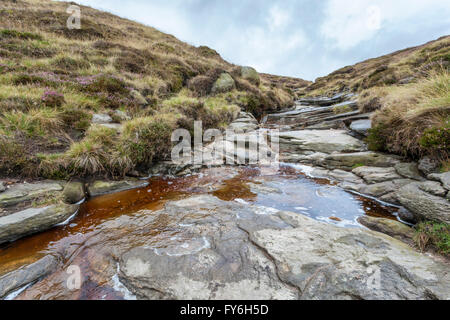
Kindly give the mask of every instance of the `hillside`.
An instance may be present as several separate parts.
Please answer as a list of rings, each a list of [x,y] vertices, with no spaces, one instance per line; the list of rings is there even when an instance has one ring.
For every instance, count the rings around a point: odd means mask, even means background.
[[[376,58],[364,61],[351,66],[347,66],[333,72],[327,76],[319,78],[301,93],[311,96],[326,94],[348,90],[353,92],[357,92],[377,86],[381,86],[399,84],[405,84],[423,76],[442,65],[448,66],[450,63],[450,36],[445,36],[438,39],[419,46],[409,48]]]
[[[302,96],[331,96],[341,92],[349,91],[359,95],[358,104],[361,113],[371,114],[372,126],[367,141],[371,150],[393,153],[415,160],[426,158],[428,162],[439,164],[442,171],[450,171],[450,78],[449,74],[450,62],[450,35],[420,46],[406,49],[387,55],[342,68],[325,77],[317,79],[314,83],[304,89],[299,90]]]
[[[122,176],[135,169],[147,170],[155,161],[166,159],[170,151],[170,133],[177,127],[191,128],[194,120],[203,120],[205,127],[224,127],[237,116],[239,110],[252,112],[256,116],[292,105],[294,96],[292,88],[305,87],[309,82],[298,79],[260,75],[252,68],[236,66],[223,60],[217,52],[205,46],[197,47],[191,46],[157,30],[104,12],[81,6],[81,29],[68,29],[65,24],[69,16],[66,11],[70,4],[43,0],[5,0],[0,2],[0,175],[65,179],[71,176],[98,175]]]

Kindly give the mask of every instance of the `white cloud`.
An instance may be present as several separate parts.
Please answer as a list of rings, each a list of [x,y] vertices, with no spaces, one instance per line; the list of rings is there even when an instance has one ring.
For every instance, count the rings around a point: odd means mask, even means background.
[[[331,46],[343,50],[347,50],[352,48],[364,41],[372,38],[379,32],[392,30],[396,25],[409,26],[416,29],[423,22],[431,22],[434,16],[445,17],[450,17],[450,6],[448,0],[377,0],[379,1],[367,0],[350,1],[342,0],[329,0],[325,10],[325,21],[320,29],[322,36],[328,41],[330,41]]]
[[[291,14],[285,10],[280,8],[278,5],[275,5],[270,8],[267,20],[267,22],[271,31],[272,31],[286,27],[289,23],[291,19]]]

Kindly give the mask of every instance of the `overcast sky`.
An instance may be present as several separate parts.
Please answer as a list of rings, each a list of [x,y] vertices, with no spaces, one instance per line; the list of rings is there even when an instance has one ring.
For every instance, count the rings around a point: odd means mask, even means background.
[[[450,33],[450,0],[444,0],[77,0],[76,2],[113,13],[154,27],[194,45],[206,45],[216,50],[227,60],[236,64],[253,66],[260,72],[299,77],[310,80],[326,75],[341,67],[408,47],[421,44]]]

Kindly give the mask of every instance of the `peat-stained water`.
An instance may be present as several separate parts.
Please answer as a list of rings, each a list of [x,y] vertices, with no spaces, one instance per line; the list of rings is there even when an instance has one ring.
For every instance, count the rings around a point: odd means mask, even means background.
[[[364,214],[395,219],[396,208],[382,205],[376,201],[346,192],[327,180],[309,178],[295,168],[283,165],[277,175],[263,176],[258,168],[236,167],[204,169],[199,175],[180,178],[151,178],[147,187],[93,198],[83,204],[77,216],[67,225],[56,227],[48,231],[27,237],[10,244],[0,247],[0,275],[35,261],[48,253],[61,257],[65,267],[76,260],[85,268],[84,272],[88,274],[94,269],[100,268],[101,263],[95,262],[98,252],[104,250],[114,251],[114,246],[119,246],[122,251],[142,244],[151,245],[160,243],[177,234],[176,228],[164,219],[148,220],[153,211],[162,209],[166,201],[182,198],[197,194],[211,194],[225,201],[234,201],[253,204],[260,207],[265,214],[274,209],[297,212],[315,219],[345,227],[359,227],[356,218]],[[74,298],[83,299],[94,299],[100,296],[113,299],[118,297],[113,289],[109,287],[100,290],[101,286],[93,284],[89,287],[89,280],[83,292]]]

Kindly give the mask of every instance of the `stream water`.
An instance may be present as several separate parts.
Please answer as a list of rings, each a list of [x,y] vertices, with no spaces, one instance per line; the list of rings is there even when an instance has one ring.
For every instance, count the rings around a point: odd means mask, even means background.
[[[56,227],[46,232],[24,238],[13,243],[0,247],[0,275],[9,272],[49,254],[60,257],[65,267],[75,262],[83,266],[83,274],[88,274],[90,279],[99,277],[100,270],[114,268],[109,261],[102,264],[102,258],[98,255],[107,251],[107,255],[113,255],[142,244],[163,248],[165,242],[177,236],[177,227],[162,219],[147,221],[154,211],[162,209],[166,201],[183,198],[197,194],[211,194],[225,201],[234,201],[256,205],[260,208],[262,214],[268,214],[275,209],[296,212],[324,222],[344,227],[361,227],[356,220],[361,214],[396,219],[395,214],[397,209],[343,190],[327,180],[309,178],[297,167],[284,164],[277,175],[264,176],[258,168],[246,167],[235,167],[204,169],[199,174],[180,178],[151,178],[147,187],[94,198],[82,204],[78,215],[66,225]],[[112,280],[96,280],[94,284],[85,286],[84,292],[70,298],[108,298],[115,299],[125,296],[118,288],[105,283]],[[59,290],[53,283],[45,283],[38,288],[40,298],[58,298],[54,291]],[[27,291],[33,292],[33,288],[29,288],[21,295],[28,299]]]

